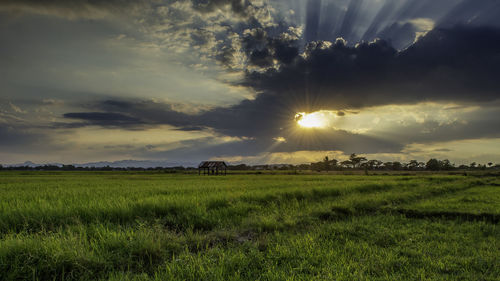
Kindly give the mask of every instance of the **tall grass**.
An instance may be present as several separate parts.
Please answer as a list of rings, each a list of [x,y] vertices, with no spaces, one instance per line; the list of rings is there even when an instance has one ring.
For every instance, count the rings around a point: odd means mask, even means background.
[[[395,176],[285,175],[233,175],[225,177],[201,177],[194,175],[113,172],[105,173],[4,173],[0,174],[0,280],[83,280],[98,279],[121,280],[340,280],[434,279],[495,280],[499,276],[500,230],[496,221],[477,216],[477,212],[494,216],[500,215],[499,179],[492,177],[477,178],[454,175]],[[429,216],[430,210],[455,214],[459,208],[462,214],[476,214],[476,216]],[[408,215],[410,210],[418,215]]]

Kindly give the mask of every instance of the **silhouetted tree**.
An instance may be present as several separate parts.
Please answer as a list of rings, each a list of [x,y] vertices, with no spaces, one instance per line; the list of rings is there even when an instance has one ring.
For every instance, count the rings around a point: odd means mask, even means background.
[[[323,162],[323,167],[325,171],[329,171],[330,169],[330,165],[329,161],[330,163],[328,156],[325,156]]]
[[[426,164],[426,169],[429,170],[434,171],[438,171],[440,168],[440,164],[438,160],[433,158],[434,159],[430,159]]]
[[[245,164],[240,164],[238,165],[231,165],[227,168],[230,170],[248,170],[250,167]]]
[[[322,169],[326,171],[332,170],[336,168],[338,161],[339,160],[333,159],[331,160],[327,157],[329,156],[325,156],[322,163],[323,168]]]
[[[383,162],[385,163],[383,164],[385,169],[392,170],[393,168],[393,162],[389,162],[391,161],[387,162]]]
[[[396,161],[392,163],[392,169],[395,170],[401,170],[403,166],[401,163],[401,162]]]
[[[358,156],[354,153],[352,154],[351,154],[349,159],[351,162],[353,166],[353,168],[359,167],[361,163],[367,161],[366,157],[362,157]]]
[[[299,166],[298,164],[298,169],[301,170],[307,170],[311,169],[311,165],[307,164],[300,164]]]
[[[340,163],[342,167],[343,167],[350,168],[348,167],[353,166],[353,164],[350,160],[347,160],[343,161]]]
[[[442,170],[452,170],[454,167],[453,163],[452,165],[451,163],[448,159],[444,159],[446,160],[439,161],[441,171]]]
[[[383,163],[382,161],[376,160],[369,160],[367,163],[369,169],[378,169]]]
[[[408,164],[408,169],[410,170],[414,170],[418,168],[419,164],[417,160],[410,160],[410,162]]]

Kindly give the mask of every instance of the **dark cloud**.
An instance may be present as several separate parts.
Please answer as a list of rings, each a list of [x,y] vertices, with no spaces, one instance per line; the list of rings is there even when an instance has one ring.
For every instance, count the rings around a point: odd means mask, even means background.
[[[385,41],[360,44],[354,47],[347,46],[341,40],[331,45],[319,42],[307,46],[305,57],[296,56],[291,64],[282,66],[279,70],[249,73],[244,84],[262,93],[253,100],[245,100],[235,106],[219,107],[193,115],[176,112],[172,106],[159,103],[139,101],[107,101],[91,106],[108,113],[68,113],[64,117],[81,119],[92,124],[130,126],[140,126],[146,124],[167,124],[175,126],[182,130],[193,130],[211,128],[223,135],[252,139],[256,147],[269,146],[272,139],[279,136],[287,138],[287,142],[274,147],[274,151],[317,150],[340,150],[362,151],[366,153],[396,151],[412,136],[412,141],[430,142],[469,138],[470,136],[483,137],[499,136],[496,128],[500,127],[494,120],[481,125],[484,120],[491,120],[484,116],[467,124],[458,122],[442,125],[433,121],[401,128],[393,132],[374,132],[379,136],[388,136],[382,139],[340,131],[318,131],[312,134],[316,140],[309,142],[293,135],[290,129],[296,126],[293,119],[296,112],[310,112],[318,110],[340,110],[392,104],[408,104],[427,101],[444,101],[474,103],[493,101],[500,98],[497,88],[497,78],[500,74],[500,30],[492,28],[474,28],[461,26],[450,29],[435,29],[408,49],[398,52]],[[343,116],[344,111],[340,111],[338,116]]]
[[[263,73],[249,73],[245,84],[266,95],[276,96],[275,100],[285,100],[301,107],[306,111],[313,111],[321,109],[338,109],[390,104],[402,104],[429,100],[438,101],[491,101],[500,98],[497,88],[497,78],[500,73],[500,30],[493,28],[460,26],[450,29],[435,29],[408,49],[399,52],[384,41],[378,41],[371,43],[361,43],[354,47],[345,46],[341,40],[330,46],[324,43],[309,44],[306,50],[306,58],[298,57],[293,64],[283,67],[279,71],[273,70]]]
[[[261,28],[255,28],[248,31],[244,34],[242,41],[243,49],[247,56],[248,56],[249,64],[263,68],[267,68],[273,66],[275,59],[278,63],[289,64],[299,55],[298,38],[295,34],[291,34],[285,31],[276,36],[272,36],[265,30]],[[274,29],[274,33],[278,32]]]
[[[21,128],[17,128],[3,124],[0,124],[0,147],[1,147],[28,146],[34,143],[42,142],[46,140],[45,136],[39,133],[35,133],[29,130]]]
[[[140,119],[122,114],[118,113],[98,112],[84,112],[82,113],[69,113],[63,114],[64,118],[82,120],[87,121],[89,125],[112,126],[118,126],[131,125],[129,124],[135,125],[143,123]]]
[[[194,116],[186,114],[173,110],[172,105],[168,104],[158,103],[150,101],[118,100],[105,100],[105,101],[87,104],[85,106],[91,108],[102,110],[101,112],[75,112],[63,114],[63,117],[67,119],[74,119],[84,121],[84,123],[58,123],[57,126],[67,127],[73,125],[77,127],[91,125],[97,125],[107,127],[116,127],[132,129],[140,127],[147,127],[157,125],[167,124],[175,126],[187,131],[202,127],[196,125]]]
[[[32,93],[40,94],[45,77],[29,74],[28,70],[39,73],[48,68],[66,70],[70,73],[83,72],[73,58],[78,58],[90,66],[112,66],[101,71],[104,75],[129,66],[120,64],[128,56],[113,47],[111,52],[104,47],[112,44],[137,42],[139,49],[149,54],[147,46],[153,46],[159,58],[171,56],[179,57],[179,64],[206,67],[206,77],[222,77],[209,72],[217,72],[221,69],[208,69],[215,59],[231,71],[239,71],[245,75],[242,81],[232,82],[254,91],[257,96],[231,106],[217,107],[194,114],[179,112],[176,105],[135,99],[112,99],[86,104],[77,111],[73,105],[65,105],[64,122],[53,123],[53,128],[78,128],[84,126],[98,126],[136,130],[166,124],[182,131],[208,131],[216,133],[213,138],[183,143],[181,148],[165,152],[165,156],[182,158],[190,152],[194,158],[230,155],[254,155],[264,152],[290,152],[300,150],[338,150],[362,153],[397,152],[410,142],[448,141],[473,137],[498,137],[500,125],[492,116],[497,116],[495,111],[475,118],[468,116],[466,122],[456,121],[443,124],[433,120],[404,126],[393,124],[390,131],[372,131],[370,135],[337,130],[310,130],[303,134],[297,133],[293,115],[301,111],[336,110],[339,117],[353,114],[353,109],[390,104],[409,104],[427,101],[479,104],[489,103],[500,98],[496,81],[500,74],[500,36],[498,15],[500,11],[498,1],[446,0],[390,0],[378,1],[346,0],[269,1],[294,6],[294,11],[282,9],[274,13],[266,1],[233,0],[147,1],[114,0],[108,1],[84,0],[0,0],[0,11],[46,14],[71,19],[106,19],[109,31],[98,33],[107,26],[99,21],[74,21],[65,26],[64,19],[42,18],[51,22],[43,27],[48,32],[38,32],[43,28],[18,31],[5,25],[6,42],[0,49],[6,62],[4,80],[12,84],[24,84],[25,77],[31,76]],[[161,83],[160,91],[152,91],[148,78],[158,73],[137,78],[129,84],[144,84],[144,91],[129,88],[121,81],[106,80],[100,85],[82,75],[54,79],[59,87],[66,82],[77,89],[78,83],[90,84],[105,91],[113,83],[140,97],[141,93],[155,92],[156,97],[175,99],[176,87],[165,89],[168,83]],[[0,128],[0,136],[6,145],[13,145],[15,137],[26,144],[41,137],[29,131]],[[107,17],[127,12],[130,26],[140,26],[133,32],[126,32],[113,26],[128,26],[121,21],[111,24]],[[208,89],[193,90],[185,95],[203,104],[203,99],[214,100]],[[417,34],[424,34],[427,29],[420,27],[423,19],[430,29],[435,21],[437,27],[415,43]],[[197,84],[197,79],[169,80],[170,84]],[[38,27],[39,17],[33,16],[33,22],[26,16],[24,26]],[[97,42],[96,38],[97,33],[104,44],[89,48],[86,42]],[[157,153],[158,147],[146,146],[142,153]],[[131,65],[147,69],[147,63],[139,60]],[[221,136],[231,136],[234,141],[220,144]],[[61,35],[58,26],[78,36]],[[58,60],[64,61],[64,68],[52,63]],[[108,90],[108,94],[119,95],[120,90]],[[80,31],[74,27],[82,22],[86,24]],[[298,27],[305,26],[304,35]],[[355,42],[361,38],[370,42]],[[55,37],[67,38],[62,41]]]

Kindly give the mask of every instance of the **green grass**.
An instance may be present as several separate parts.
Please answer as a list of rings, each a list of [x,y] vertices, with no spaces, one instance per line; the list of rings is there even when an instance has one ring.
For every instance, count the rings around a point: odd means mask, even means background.
[[[268,175],[244,174],[216,177],[176,174],[117,172],[0,172],[0,280],[313,280],[500,280],[500,229],[498,225],[500,214],[500,179],[494,176],[430,175]]]

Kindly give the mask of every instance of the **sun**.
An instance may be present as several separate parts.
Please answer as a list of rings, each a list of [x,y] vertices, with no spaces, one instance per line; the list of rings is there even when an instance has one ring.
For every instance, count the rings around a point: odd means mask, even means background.
[[[319,112],[308,113],[302,112],[296,114],[295,116],[295,120],[300,127],[307,128],[327,128],[330,123],[330,116],[321,111],[317,111]]]

